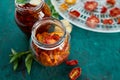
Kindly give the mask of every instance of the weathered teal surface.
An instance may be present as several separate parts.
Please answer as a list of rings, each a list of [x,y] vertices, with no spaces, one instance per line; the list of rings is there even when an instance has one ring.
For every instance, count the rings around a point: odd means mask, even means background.
[[[120,33],[116,33],[108,34],[98,33],[85,30],[79,28],[74,26],[71,35],[71,53],[69,57],[69,59],[75,59],[79,60],[79,65],[82,69],[82,75],[76,80],[120,80]],[[69,66],[66,66],[63,62],[63,64],[57,67],[54,67],[50,68],[44,67],[35,62],[34,63],[32,67],[31,75],[28,75],[25,70],[24,65],[22,70],[19,70],[15,72],[13,71],[12,66],[13,65],[9,64],[9,55],[11,51],[11,48],[13,48],[17,51],[24,51],[28,49],[29,45],[29,43],[26,37],[19,29],[16,24],[14,20],[14,0],[2,0],[4,1],[0,1],[0,80],[69,80],[68,75],[68,74],[73,67]]]

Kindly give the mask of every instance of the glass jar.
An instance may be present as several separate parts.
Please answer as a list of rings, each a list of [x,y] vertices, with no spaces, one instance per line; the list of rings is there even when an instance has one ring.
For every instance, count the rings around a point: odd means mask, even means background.
[[[36,60],[41,64],[45,66],[56,66],[63,62],[68,58],[70,49],[69,40],[70,42],[70,37],[69,33],[67,33],[65,28],[64,26],[59,20],[52,18],[48,17],[50,18],[45,18],[37,22],[36,23],[33,27],[32,31],[31,40],[31,44],[30,42],[31,48],[32,50]]]
[[[39,19],[43,19],[42,18],[51,16],[51,12],[49,7],[48,6],[44,1],[45,0],[26,0],[23,2],[17,2],[20,0],[15,0],[16,9],[15,12],[15,20],[20,29],[28,36],[30,37],[31,35],[31,31],[32,27],[36,21],[38,21]]]

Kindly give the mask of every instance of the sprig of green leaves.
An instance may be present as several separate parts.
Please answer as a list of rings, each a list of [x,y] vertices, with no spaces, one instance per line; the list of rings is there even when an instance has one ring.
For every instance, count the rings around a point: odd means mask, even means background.
[[[19,66],[19,62],[24,56],[25,58],[25,65],[27,69],[28,74],[30,74],[32,64],[33,60],[33,56],[31,50],[30,50],[23,52],[17,52],[13,49],[11,49],[10,59],[10,63],[13,63],[13,68],[14,72],[18,67]]]
[[[51,0],[48,0],[47,3],[49,6],[51,10],[52,16],[53,17],[59,19],[59,15],[57,11],[55,9],[51,2]]]

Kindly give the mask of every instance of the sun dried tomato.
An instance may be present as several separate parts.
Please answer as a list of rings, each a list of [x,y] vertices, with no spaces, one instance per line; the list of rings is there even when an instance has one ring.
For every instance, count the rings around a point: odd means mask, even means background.
[[[118,18],[118,22],[116,23],[120,24],[120,18]]]
[[[87,1],[84,6],[84,7],[87,11],[91,11],[90,12],[95,10],[97,8],[98,4],[96,1]]]
[[[112,5],[113,7],[116,3],[116,0],[106,0],[107,3]]]
[[[61,11],[66,11],[68,8],[68,4],[64,3],[62,3],[59,8],[60,8]]]
[[[81,74],[81,68],[77,67],[75,68],[73,68],[69,74],[69,78],[72,80],[76,80]]]
[[[113,20],[111,19],[104,19],[103,22],[103,24],[113,24]]]
[[[76,10],[71,10],[69,13],[69,15],[75,18],[78,18],[80,16],[80,12],[79,12]]]
[[[120,8],[114,7],[116,8],[111,9],[110,12],[110,16],[115,17],[119,15],[120,15]]]
[[[65,0],[66,3],[72,5],[70,4],[75,4],[77,0]]]
[[[106,24],[104,25],[108,24],[108,20],[106,19],[104,19],[103,22],[103,24]]]
[[[78,60],[69,60],[71,61],[66,61],[66,64],[72,66],[77,65],[78,64]]]
[[[107,9],[104,5],[101,10],[101,13],[106,13],[107,11]]]
[[[88,27],[95,28],[99,22],[99,18],[93,15],[91,15],[91,16],[87,18],[86,24]]]
[[[113,20],[112,19],[108,19],[108,23],[111,24],[113,24]]]

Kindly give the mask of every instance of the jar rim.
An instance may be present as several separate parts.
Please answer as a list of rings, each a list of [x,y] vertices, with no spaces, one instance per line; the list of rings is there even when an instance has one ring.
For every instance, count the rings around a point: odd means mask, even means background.
[[[18,8],[18,10],[20,10],[20,11],[25,11],[25,10],[32,10],[32,11],[35,11],[38,10],[39,8],[42,7],[45,1],[44,0],[41,0],[41,2],[37,5],[35,7],[29,8],[26,9],[26,8],[22,8],[20,7],[20,4],[17,3],[17,2],[16,2],[17,0],[15,0],[15,6],[16,6],[16,8]],[[26,2],[25,4],[27,4]],[[22,4],[21,4],[22,5]]]
[[[46,49],[51,50],[56,48],[63,44],[65,38],[67,33],[66,34],[66,29],[62,22],[59,20],[52,17],[47,17],[43,18],[43,19],[38,21],[33,25],[31,39],[32,37],[33,42],[37,44],[38,46],[39,47],[43,49]],[[46,21],[50,22],[48,20],[54,20],[58,21],[61,25],[61,29],[62,27],[64,34],[63,32],[63,36],[60,38],[61,39],[56,42],[57,43],[51,44],[46,44],[42,43],[37,40],[35,34],[36,36],[36,32],[37,30],[40,26],[41,25],[45,23]],[[53,21],[51,21],[51,22],[52,22]],[[54,25],[54,22],[53,23]]]

